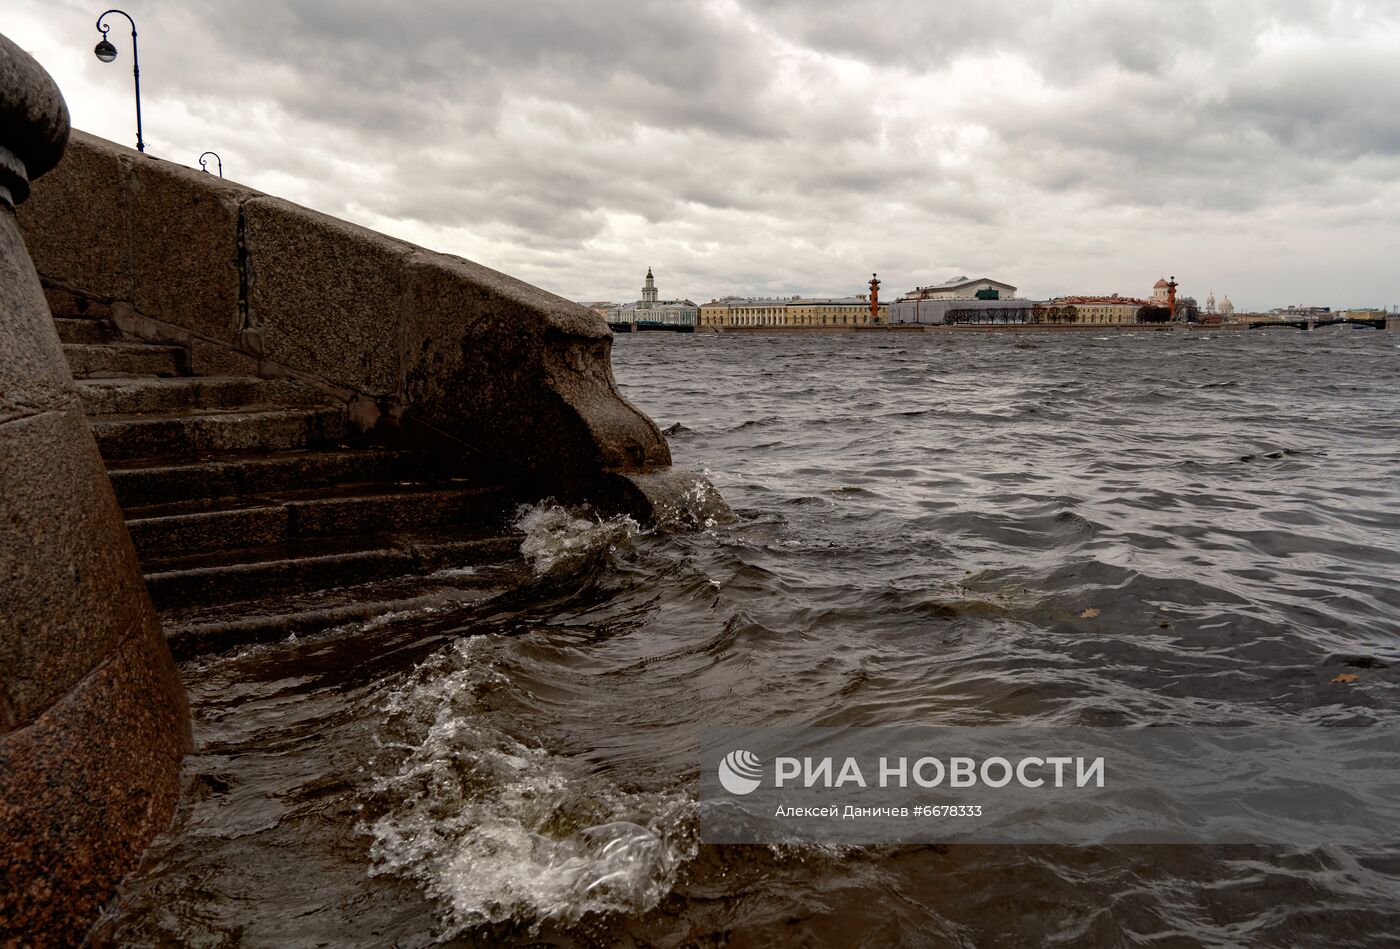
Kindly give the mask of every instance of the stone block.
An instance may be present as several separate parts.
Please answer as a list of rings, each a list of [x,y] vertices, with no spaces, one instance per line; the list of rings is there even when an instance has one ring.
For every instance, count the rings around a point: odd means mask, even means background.
[[[71,135],[67,152],[54,171],[33,184],[29,200],[16,212],[34,266],[46,282],[101,301],[132,300],[133,284],[130,254],[131,241],[129,192],[126,187],[126,153],[140,154],[75,130]]]
[[[420,529],[493,520],[505,513],[506,497],[494,490],[465,488],[370,494],[361,496],[323,498],[292,502],[296,512],[292,520],[299,536],[318,536],[342,534],[351,531],[366,533],[416,528]]]
[[[345,413],[341,406],[273,408],[253,406],[234,411],[188,414],[180,412],[128,417],[94,417],[88,422],[104,458],[112,460],[158,456],[187,456],[212,452],[297,450],[321,446],[339,440],[345,430]]]
[[[401,302],[403,265],[415,249],[408,244],[275,198],[262,197],[249,200],[244,206],[251,324],[261,330],[266,358],[292,369],[321,375],[332,382],[377,395],[393,393],[398,381],[398,316]]]
[[[220,346],[196,337],[190,340],[189,358],[191,371],[198,376],[256,376],[258,372],[258,357],[224,346]]]
[[[65,344],[95,345],[108,342],[110,335],[108,323],[93,319],[54,318],[54,322],[60,341]]]
[[[490,459],[503,471],[520,475],[555,493],[577,494],[593,484],[602,468],[670,464],[669,448],[655,424],[620,395],[610,369],[611,332],[598,313],[462,258],[419,252],[408,262],[401,337],[402,393],[405,415],[455,436],[468,452]]]
[[[131,414],[266,405],[308,406],[333,404],[326,398],[313,390],[288,383],[250,378],[243,376],[225,377],[211,375],[185,377],[82,380],[77,385],[86,413],[90,416]]]
[[[6,37],[0,34],[0,129],[4,129],[3,150],[0,154],[0,187],[15,204],[26,200],[31,182],[48,172],[61,158],[69,132],[69,114],[60,91],[40,64]]]
[[[26,416],[0,425],[0,585],[4,607],[0,612],[0,701],[10,720],[7,727],[23,726],[70,688],[132,632],[156,621],[142,583],[140,569],[86,421],[76,400],[64,409]]]
[[[109,319],[112,315],[112,305],[96,301],[79,293],[59,287],[44,286],[42,295],[49,303],[49,310],[55,319]]]
[[[57,408],[69,403],[74,395],[66,361],[37,279],[25,256],[25,248],[12,212],[0,205],[0,303],[4,308],[0,313],[0,411],[0,419]]]
[[[38,277],[7,201],[23,201],[28,183],[58,161],[67,135],[68,116],[60,94],[41,66],[0,36],[0,352],[0,610],[0,842],[0,945],[78,945],[87,927],[151,837],[167,822],[178,796],[180,758],[190,745],[188,710],[169,650],[151,606],[125,527],[70,378]],[[46,256],[46,265],[74,281],[67,289],[110,299],[129,292],[120,160],[78,148],[71,174],[54,176],[55,188],[40,197],[39,227],[30,250]]]
[[[130,524],[131,536],[137,550],[144,557],[175,557],[218,550],[282,543],[289,539],[289,514],[286,505],[272,504],[257,507],[164,516],[141,517],[145,512],[138,511]]]
[[[126,177],[130,213],[133,301],[137,312],[223,342],[235,343],[243,324],[239,309],[240,284],[238,240],[240,204],[258,193],[200,171],[156,159],[132,161]]]
[[[163,638],[153,621],[25,729],[0,735],[0,863],[0,945],[63,946],[80,944],[86,927],[115,892],[117,882],[135,862],[147,841],[169,821],[178,799],[180,757],[191,745],[184,693]]]
[[[43,291],[51,312],[55,318],[106,320],[112,317],[112,308],[110,303],[97,301],[79,293],[52,286],[45,285]]]
[[[64,344],[63,352],[72,376],[76,378],[109,378],[123,376],[154,376],[169,377],[181,375],[187,363],[187,355],[183,348],[142,344],[117,343],[96,345],[80,344]]]

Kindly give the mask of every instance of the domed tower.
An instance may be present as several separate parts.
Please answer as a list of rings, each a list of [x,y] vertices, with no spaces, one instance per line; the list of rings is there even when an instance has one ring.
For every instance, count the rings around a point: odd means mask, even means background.
[[[1169,297],[1169,290],[1170,284],[1165,278],[1161,278],[1154,284],[1152,296],[1152,302],[1160,304],[1167,305]]]
[[[1214,314],[1216,311],[1216,300],[1212,290],[1208,294],[1205,304],[1205,312],[1209,314]]]
[[[1227,294],[1220,303],[1219,311],[1223,316],[1228,317],[1233,315],[1235,308]]]
[[[639,309],[653,309],[656,305],[658,298],[658,293],[654,280],[651,268],[648,268],[642,293],[642,298],[639,305]]]

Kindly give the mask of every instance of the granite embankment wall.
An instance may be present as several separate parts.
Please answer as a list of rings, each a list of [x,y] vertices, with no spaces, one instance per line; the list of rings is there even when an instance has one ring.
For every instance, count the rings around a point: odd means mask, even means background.
[[[1044,333],[1125,332],[1226,331],[1248,329],[1246,324],[1218,324],[1214,325],[1194,324],[1086,324],[908,324],[837,326],[754,326],[720,327],[705,325],[698,327],[697,332],[716,332],[746,334],[779,333],[923,333],[946,334],[971,333]]]
[[[195,373],[293,378],[345,401],[353,425],[387,442],[406,442],[450,455],[517,482],[532,495],[591,500],[649,517],[678,507],[697,479],[669,471],[670,448],[654,423],[620,396],[610,369],[612,334],[599,314],[469,260],[424,249],[200,171],[176,165],[75,130],[62,163],[37,186],[18,218],[55,315],[105,313],[125,331],[148,340],[187,346]]]
[[[39,282],[16,223],[14,205],[25,201],[31,181],[58,163],[69,131],[67,109],[57,88],[39,65],[0,34],[0,945],[74,945],[151,837],[171,818],[179,790],[179,766],[191,738],[184,692],[152,607],[127,530],[74,386]]]

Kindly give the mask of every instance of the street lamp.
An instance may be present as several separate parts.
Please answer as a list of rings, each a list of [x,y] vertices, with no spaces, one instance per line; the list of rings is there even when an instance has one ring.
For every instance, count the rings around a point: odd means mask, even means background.
[[[110,9],[98,17],[96,25],[103,37],[94,48],[94,53],[101,62],[110,63],[117,58],[117,49],[107,38],[109,27],[102,22],[107,16],[116,13],[126,17],[131,25],[131,33],[133,45],[133,72],[135,92],[137,131],[137,150],[144,153],[144,143],[142,135],[142,129],[139,72],[139,60],[137,50],[137,33],[135,25],[130,15],[119,9]]]
[[[199,158],[199,163],[202,169],[207,173],[206,156],[212,156],[216,159],[219,177],[223,178],[221,157],[215,151],[204,151]]]

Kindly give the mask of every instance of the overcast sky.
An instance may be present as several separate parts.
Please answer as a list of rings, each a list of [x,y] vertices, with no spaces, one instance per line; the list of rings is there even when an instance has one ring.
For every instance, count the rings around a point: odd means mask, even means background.
[[[1034,298],[1066,293],[1147,294],[1158,276],[1174,274],[1187,295],[1229,294],[1238,307],[1400,305],[1400,0],[1075,0],[869,0],[731,0],[439,2],[129,0],[139,31],[147,153],[193,166],[206,147],[221,153],[227,177],[438,250],[459,254],[577,300],[635,300],[649,265],[663,296],[705,301],[723,294],[855,294],[879,270],[886,296],[962,274],[1000,278]],[[134,145],[128,25],[112,18],[118,61],[104,66],[92,54],[100,5],[57,0],[1,0],[0,30],[37,57],[61,85],[78,128]]]

